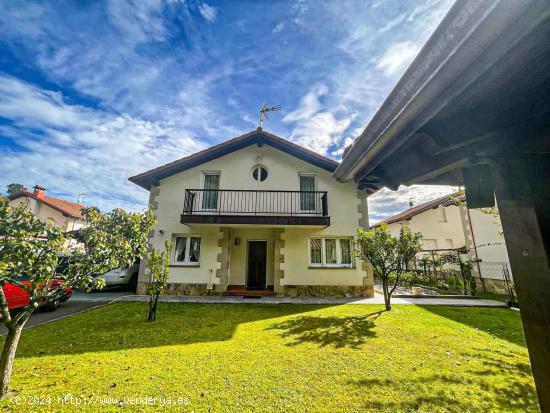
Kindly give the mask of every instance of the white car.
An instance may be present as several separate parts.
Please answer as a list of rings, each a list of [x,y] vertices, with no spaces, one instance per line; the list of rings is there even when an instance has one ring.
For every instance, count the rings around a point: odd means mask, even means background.
[[[106,287],[122,287],[126,286],[134,288],[137,283],[137,278],[139,270],[139,262],[134,264],[126,269],[120,268],[116,268],[111,270],[104,274],[98,277],[105,279]]]

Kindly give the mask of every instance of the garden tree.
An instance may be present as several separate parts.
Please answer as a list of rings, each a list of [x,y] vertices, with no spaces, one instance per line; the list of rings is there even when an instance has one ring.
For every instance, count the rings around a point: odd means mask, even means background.
[[[427,270],[430,266],[431,261],[429,257],[425,255],[418,259],[417,261],[417,265],[421,267],[423,271],[424,276],[427,276]]]
[[[170,259],[170,252],[172,249],[172,243],[168,241],[165,241],[165,251],[160,252],[155,249],[152,249],[149,259],[148,267],[150,274],[150,281],[148,287],[148,294],[150,295],[148,321],[155,321],[159,297],[165,289],[169,275],[168,267]]]
[[[406,271],[407,264],[413,260],[422,247],[420,241],[422,237],[420,233],[413,233],[405,226],[402,227],[398,238],[393,237],[389,232],[387,224],[382,223],[379,227],[366,231],[360,229],[358,230],[354,253],[358,258],[368,262],[372,265],[374,273],[382,282],[385,305],[387,311],[391,310],[390,299],[399,281],[401,274]],[[393,276],[395,280],[394,286],[390,288],[389,276]]]
[[[440,254],[439,259],[443,271],[445,265],[457,266],[459,267],[461,279],[459,284],[463,294],[475,294],[475,284],[472,279],[471,274],[472,265],[470,261],[463,261],[458,253],[451,252],[447,252]]]
[[[8,391],[13,363],[22,329],[33,312],[42,305],[48,306],[59,302],[66,293],[67,289],[101,287],[104,280],[93,277],[114,268],[127,265],[146,252],[147,235],[154,223],[152,212],[140,213],[128,213],[120,209],[107,213],[101,213],[97,208],[84,208],[81,213],[88,225],[80,231],[79,238],[83,243],[73,248],[69,247],[69,237],[50,221],[44,223],[27,210],[25,203],[14,207],[10,206],[6,198],[0,202],[0,287],[0,310],[2,320],[8,331],[0,359],[0,400],[4,399]],[[29,303],[14,314],[10,313],[4,290],[6,283],[24,289],[29,296]],[[62,274],[56,274],[56,269],[62,266],[64,270]]]
[[[12,195],[17,193],[24,189],[24,185],[23,185],[19,183],[12,183],[7,185],[7,191],[8,195]]]

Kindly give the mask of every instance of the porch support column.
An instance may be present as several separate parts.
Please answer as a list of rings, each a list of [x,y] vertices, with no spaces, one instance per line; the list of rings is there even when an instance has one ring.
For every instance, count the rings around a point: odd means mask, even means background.
[[[222,227],[219,229],[220,233],[220,237],[218,240],[218,247],[220,248],[219,252],[217,256],[218,267],[216,270],[216,276],[219,280],[219,284],[215,285],[215,292],[225,292],[227,288],[229,275],[229,270],[231,239],[231,229]]]
[[[550,155],[546,153],[527,154],[513,158],[514,154],[509,152],[499,162],[494,169],[493,177],[499,210],[520,308],[524,331],[528,348],[540,404],[542,412],[550,412],[550,235]]]
[[[282,239],[282,235],[285,229],[275,229],[274,232],[273,242],[274,248],[273,260],[274,262],[274,271],[273,275],[274,281],[274,292],[280,294],[284,294],[284,288],[281,284],[281,281],[284,277],[284,271],[281,267],[281,264],[284,263],[284,254],[283,250],[284,246],[284,240]]]

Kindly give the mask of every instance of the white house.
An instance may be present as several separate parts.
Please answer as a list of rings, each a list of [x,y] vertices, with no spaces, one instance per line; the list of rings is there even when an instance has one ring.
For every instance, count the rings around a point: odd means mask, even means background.
[[[9,196],[10,204],[13,206],[21,204],[25,204],[31,213],[43,221],[51,220],[65,232],[76,230],[82,228],[85,224],[80,212],[84,206],[80,204],[49,196],[45,194],[46,188],[39,185],[35,185],[32,192],[24,189],[14,194]]]
[[[158,222],[151,235],[150,245],[161,250],[166,239],[173,242],[170,261],[169,293],[195,295],[211,292],[240,295],[269,294],[292,295],[373,295],[373,278],[352,254],[352,242],[357,229],[368,227],[366,192],[357,190],[353,183],[339,183],[331,176],[338,163],[259,128],[253,131],[192,155],[129,178],[134,183],[150,191],[149,205],[153,208]],[[147,283],[146,262],[142,262],[137,292],[144,292]]]
[[[486,290],[493,290],[502,291],[504,287],[502,283],[504,267],[509,270],[509,261],[505,241],[501,234],[500,218],[480,209],[467,209],[463,192],[457,192],[410,208],[383,221],[388,225],[388,229],[394,236],[398,236],[402,225],[407,225],[412,232],[420,232],[423,236],[422,241],[424,250],[465,249],[471,258],[478,262],[474,266],[474,272],[482,277]]]

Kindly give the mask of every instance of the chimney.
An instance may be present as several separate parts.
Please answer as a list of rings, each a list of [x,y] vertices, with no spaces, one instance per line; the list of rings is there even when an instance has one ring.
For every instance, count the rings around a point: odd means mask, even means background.
[[[44,186],[38,185],[36,185],[32,188],[34,189],[33,194],[37,196],[37,197],[41,197],[44,196],[44,191],[45,193],[46,189]]]

